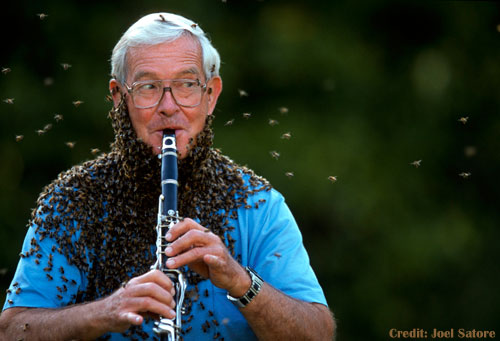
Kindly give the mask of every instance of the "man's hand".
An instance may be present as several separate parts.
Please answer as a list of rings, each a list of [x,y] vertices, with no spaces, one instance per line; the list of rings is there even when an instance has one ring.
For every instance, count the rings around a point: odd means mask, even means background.
[[[178,268],[187,264],[194,271],[206,278],[209,278],[214,285],[220,288],[226,289],[231,296],[238,297],[243,296],[249,288],[251,284],[250,278],[246,271],[230,254],[220,237],[191,219],[187,218],[171,228],[166,237],[167,241],[172,243],[166,248],[166,255],[170,257],[166,263],[167,268]]]
[[[141,325],[145,316],[154,317],[160,315],[164,317],[171,318],[175,317],[175,302],[173,298],[175,294],[175,290],[170,279],[159,270],[152,270],[138,277],[134,277],[111,295],[101,301],[103,305],[102,310],[107,317],[106,320],[110,331],[123,332],[132,325]]]

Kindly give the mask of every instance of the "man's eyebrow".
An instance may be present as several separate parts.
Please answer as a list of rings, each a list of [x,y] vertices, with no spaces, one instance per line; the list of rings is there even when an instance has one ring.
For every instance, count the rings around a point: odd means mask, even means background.
[[[134,82],[140,80],[144,78],[153,79],[157,79],[157,78],[156,74],[151,72],[145,71],[139,71],[138,73],[134,75],[133,83]]]
[[[197,68],[188,68],[188,69],[180,71],[177,75],[179,76],[183,76],[187,74],[192,75],[199,76],[200,73],[199,72]]]

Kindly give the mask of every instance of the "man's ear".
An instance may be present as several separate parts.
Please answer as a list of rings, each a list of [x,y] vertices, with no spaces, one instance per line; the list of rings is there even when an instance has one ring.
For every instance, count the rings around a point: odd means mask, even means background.
[[[110,93],[113,99],[114,107],[118,107],[119,104],[121,100],[122,94],[122,89],[120,84],[116,79],[112,78],[109,83],[109,87]]]
[[[208,108],[208,115],[212,114],[212,113],[215,108],[216,103],[219,96],[222,91],[222,80],[219,76],[215,76],[209,80],[207,84]]]

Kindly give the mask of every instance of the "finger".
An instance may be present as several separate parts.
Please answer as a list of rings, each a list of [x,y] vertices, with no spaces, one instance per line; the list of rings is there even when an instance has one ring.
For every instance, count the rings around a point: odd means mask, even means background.
[[[144,283],[129,286],[127,289],[127,295],[134,297],[150,297],[160,302],[173,308],[175,307],[175,302],[171,290],[166,290],[157,284],[152,282]]]
[[[203,261],[203,257],[208,254],[213,254],[220,255],[222,249],[215,247],[196,247],[194,248],[170,258],[167,260],[166,265],[169,268],[176,268],[193,263],[197,261]]]
[[[189,218],[186,218],[180,222],[176,224],[171,228],[169,230],[166,236],[166,241],[171,241],[175,240],[188,231],[194,229],[202,231],[207,229],[202,226],[193,220]]]
[[[141,315],[133,313],[134,312],[127,312],[122,315],[122,319],[126,322],[130,324],[137,325],[141,325],[143,321],[143,317]]]
[[[173,242],[169,244],[165,251],[166,255],[171,257],[182,253],[190,250],[194,247],[201,247],[210,245],[214,246],[219,244],[222,248],[222,241],[219,237],[212,233],[206,233],[199,230],[190,230],[179,238]]]
[[[127,289],[128,288],[134,285],[139,284],[153,282],[157,284],[165,290],[170,291],[173,289],[173,284],[169,277],[162,272],[158,270],[152,270],[144,274],[133,278],[126,284]]]
[[[148,297],[141,297],[139,298],[134,298],[129,300],[128,304],[128,308],[126,310],[137,315],[139,313],[151,313],[163,316],[169,318],[175,317],[175,311],[169,306],[162,303],[152,298]]]

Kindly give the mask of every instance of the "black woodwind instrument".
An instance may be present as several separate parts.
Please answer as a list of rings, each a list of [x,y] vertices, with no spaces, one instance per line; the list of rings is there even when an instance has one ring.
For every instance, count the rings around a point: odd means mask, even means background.
[[[161,152],[159,156],[161,159],[161,193],[159,199],[158,219],[156,228],[157,232],[156,252],[157,260],[151,269],[158,269],[167,275],[173,283],[175,289],[176,317],[172,319],[161,317],[159,321],[155,322],[154,332],[159,336],[162,341],[176,341],[180,339],[181,329],[181,319],[183,311],[183,302],[187,284],[184,276],[180,270],[176,269],[168,269],[166,266],[167,257],[165,254],[165,250],[168,245],[165,237],[169,229],[179,221],[177,206],[178,173],[177,166],[177,155],[175,131],[170,129],[164,129],[163,134]]]

